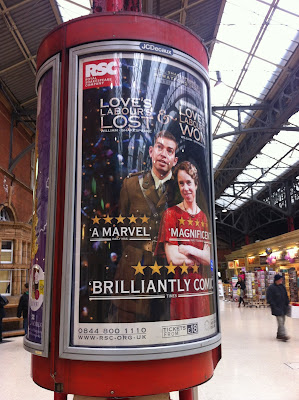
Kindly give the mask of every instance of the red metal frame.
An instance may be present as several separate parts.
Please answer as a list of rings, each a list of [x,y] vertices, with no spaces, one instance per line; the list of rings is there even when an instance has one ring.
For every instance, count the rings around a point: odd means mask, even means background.
[[[188,388],[190,389],[183,390],[179,392],[179,400],[193,400],[193,390],[192,388]]]
[[[63,393],[55,393],[55,400],[66,400],[66,393],[88,396],[115,397],[126,397],[164,393],[196,386],[210,379],[221,356],[220,346],[214,350],[195,355],[177,358],[160,360],[131,362],[102,362],[59,359],[59,333],[62,262],[62,252],[64,217],[64,201],[67,117],[69,61],[68,54],[69,49],[81,44],[107,40],[130,40],[154,42],[181,50],[199,61],[204,68],[208,68],[208,59],[206,50],[197,36],[180,25],[174,22],[150,16],[145,16],[139,13],[124,13],[111,14],[96,14],[74,20],[62,25],[57,28],[44,39],[38,52],[37,61],[38,69],[48,59],[57,53],[61,54],[60,118],[59,125],[59,140],[56,223],[52,302],[51,331],[50,337],[51,345],[49,358],[32,355],[32,372],[33,380],[42,387],[55,391],[56,384],[62,384]],[[192,400],[189,391],[180,394],[181,400]]]
[[[60,393],[54,392],[54,400],[67,400],[67,394],[63,393]]]
[[[54,55],[61,52],[63,48],[71,48],[86,43],[108,40],[130,40],[147,41],[161,44],[175,48],[188,54],[197,60],[208,71],[208,58],[207,51],[199,39],[195,34],[176,22],[151,16],[126,12],[128,13],[106,14],[93,14],[73,20],[59,26],[48,35],[42,42],[38,51],[37,60],[37,69],[49,58]]]
[[[171,359],[150,361],[122,362],[94,362],[74,360],[60,359],[56,353],[56,370],[55,381],[58,383],[63,383],[63,392],[88,396],[113,397],[128,397],[164,393],[180,390],[191,387],[197,386],[211,378],[215,367],[214,358],[218,358],[217,354],[218,348],[217,349],[196,355]],[[50,364],[48,359],[37,356],[32,356],[32,370],[33,380],[41,386],[51,390],[55,388],[53,379],[50,375]]]
[[[93,0],[93,13],[109,12],[130,11],[137,12],[141,12],[142,8],[142,1],[140,0]]]

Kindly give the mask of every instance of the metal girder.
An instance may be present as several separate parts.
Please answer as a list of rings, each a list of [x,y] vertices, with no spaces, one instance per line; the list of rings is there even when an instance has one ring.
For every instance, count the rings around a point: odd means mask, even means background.
[[[187,13],[186,11],[188,4],[189,0],[181,0],[181,7],[180,18],[180,22],[183,26],[184,24],[185,26]]]
[[[176,10],[175,11],[170,13],[165,16],[165,18],[172,18],[177,15],[180,14],[184,10],[181,8]],[[189,9],[194,7],[201,3],[202,3],[206,0],[198,0],[190,4],[185,7],[185,11],[189,10]]]
[[[299,109],[299,67],[296,68],[286,81],[284,85],[271,102],[266,110],[260,112],[261,115],[252,122],[247,124],[246,129],[253,129],[257,128],[257,132],[253,132],[249,135],[242,135],[243,138],[234,149],[226,163],[225,168],[221,166],[221,170],[215,172],[215,199],[219,198],[223,192],[233,181],[239,173],[240,168],[245,168],[248,164],[260,151],[269,141],[273,136],[283,129],[283,124],[287,122],[290,117]],[[264,133],[260,133],[260,128],[264,128]]]
[[[259,238],[267,238],[267,234],[266,227],[269,226],[269,232],[274,233],[277,228],[277,224],[286,223],[288,217],[295,217],[299,218],[299,165],[284,181],[282,181],[269,183],[262,192],[252,197],[252,201],[249,202],[244,206],[234,211],[223,212],[222,210],[216,210],[217,237],[223,231],[229,232],[228,237],[232,238],[245,237],[245,235],[252,235],[257,234]]]
[[[59,25],[63,23],[63,21],[61,16],[59,10],[56,0],[49,0],[57,23]]]
[[[9,8],[6,5],[3,0],[0,0],[0,4],[2,8],[2,16],[10,32],[17,44],[25,59],[28,63],[28,64],[30,68],[35,77],[36,71],[36,64],[35,60],[28,47],[25,41],[17,27],[11,16],[9,12]]]
[[[236,94],[238,93],[244,79],[246,75],[250,65],[254,58],[259,47],[259,45],[263,38],[266,33],[268,27],[275,11],[275,9],[279,2],[279,0],[273,0],[271,5],[270,5],[267,13],[266,14],[258,32],[248,53],[239,75],[237,79],[236,83],[228,100],[226,105],[229,106],[231,105],[234,99]],[[219,121],[215,129],[216,135],[221,125]],[[224,110],[223,117],[226,113]]]
[[[8,171],[11,173],[20,160],[30,151],[35,148],[35,144],[34,142],[28,146],[19,153],[18,156],[13,159],[11,159],[9,163],[9,167]]]
[[[14,142],[13,135],[14,137],[13,132],[15,126],[20,122],[27,126],[27,128],[33,133],[32,137],[36,133],[31,125],[33,121],[30,118],[29,122],[22,117],[29,115],[30,117],[30,112],[19,112],[15,110],[14,110],[11,115],[10,137],[9,148],[9,155],[8,172],[11,173],[20,160],[30,151],[34,148],[35,144],[34,142],[29,145],[24,149],[14,158],[12,158],[13,150],[13,140]]]
[[[223,217],[220,213],[217,213],[216,228],[218,236],[230,246],[232,246],[232,241],[234,241],[236,246],[240,246],[245,244],[245,236],[249,237],[251,241],[256,239],[263,240],[286,232],[287,228],[287,219],[283,215],[264,204],[252,203],[246,207],[246,212],[238,213],[240,214],[229,213]],[[280,229],[282,225],[284,229]]]
[[[284,181],[274,182],[265,186],[263,191],[254,196],[254,200],[268,204],[272,208],[276,209],[287,216],[291,216],[295,213],[299,211],[299,165],[297,165],[289,176]]]

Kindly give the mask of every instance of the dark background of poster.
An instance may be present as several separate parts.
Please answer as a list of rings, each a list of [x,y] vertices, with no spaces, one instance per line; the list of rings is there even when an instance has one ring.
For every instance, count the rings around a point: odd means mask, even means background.
[[[206,215],[212,230],[211,218],[210,191],[210,154],[208,132],[208,122],[206,119],[205,135],[206,143],[204,147],[192,141],[181,139],[181,130],[177,118],[179,113],[176,104],[181,98],[204,113],[204,104],[207,100],[206,89],[203,83],[190,73],[184,70],[184,66],[174,66],[167,63],[167,59],[161,59],[157,61],[137,58],[126,58],[125,53],[121,59],[121,87],[105,87],[83,90],[82,163],[81,227],[85,233],[81,240],[80,293],[80,322],[106,322],[110,305],[110,301],[88,301],[89,295],[92,295],[89,283],[94,280],[110,280],[117,263],[111,260],[111,254],[116,253],[118,261],[121,256],[121,241],[103,242],[90,242],[90,230],[94,226],[92,219],[96,215],[100,217],[107,215],[114,216],[119,216],[118,204],[120,191],[123,179],[131,173],[152,168],[148,153],[149,146],[153,145],[154,135],[161,130],[168,130],[176,137],[179,147],[177,155],[180,162],[187,160],[196,166],[198,170],[200,184],[198,190],[197,203]],[[106,106],[113,97],[126,99],[130,98],[151,99],[153,107],[150,129],[144,123],[138,130],[133,132],[126,129],[119,129],[115,132],[105,132],[101,131],[100,98]],[[162,109],[171,117],[162,122],[158,121],[158,116]],[[105,126],[112,126],[114,116],[105,116]]]

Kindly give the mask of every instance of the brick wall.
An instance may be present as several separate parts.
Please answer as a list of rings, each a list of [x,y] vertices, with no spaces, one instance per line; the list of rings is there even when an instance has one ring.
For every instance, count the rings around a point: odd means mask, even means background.
[[[32,204],[31,175],[31,152],[28,152],[18,163],[11,173],[9,173],[9,158],[10,140],[11,118],[11,107],[0,90],[0,179],[0,207],[4,204],[10,207],[15,214],[16,222],[22,222],[29,223],[32,213]],[[13,137],[12,158],[15,158],[21,151],[29,146],[32,142],[31,134],[29,130],[20,123],[18,125],[14,124]]]

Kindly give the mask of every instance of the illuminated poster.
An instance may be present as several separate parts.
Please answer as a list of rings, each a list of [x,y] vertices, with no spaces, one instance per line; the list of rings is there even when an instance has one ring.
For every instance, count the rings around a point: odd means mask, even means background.
[[[44,284],[47,232],[48,199],[49,195],[49,176],[50,154],[51,118],[52,78],[53,72],[51,68],[49,71],[45,73],[39,84],[38,95],[37,123],[35,152],[36,172],[37,177],[34,192],[34,206],[32,222],[32,259],[29,282],[29,303],[28,326],[28,332],[27,339],[32,342],[42,344],[43,311],[44,303]]]
[[[76,230],[74,249],[74,282],[72,300],[72,345],[95,347],[132,347],[148,345],[167,345],[190,342],[213,336],[218,332],[216,320],[215,299],[214,253],[212,238],[210,175],[210,143],[208,135],[208,104],[206,83],[199,74],[184,65],[160,56],[126,52],[81,58],[79,65],[78,102],[77,174]]]

